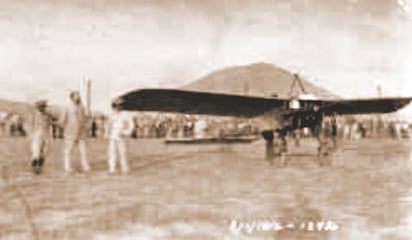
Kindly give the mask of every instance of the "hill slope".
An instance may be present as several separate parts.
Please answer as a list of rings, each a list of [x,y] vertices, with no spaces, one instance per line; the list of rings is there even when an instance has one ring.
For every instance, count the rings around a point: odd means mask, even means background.
[[[182,87],[183,90],[208,91],[213,92],[257,96],[268,96],[276,94],[280,97],[289,97],[289,94],[293,78],[293,74],[288,71],[267,63],[256,63],[251,65],[231,67],[216,71],[194,82]],[[303,79],[302,80],[303,84],[307,92],[315,95],[321,98],[336,98],[338,96],[330,92]]]
[[[34,110],[34,107],[31,105],[27,103],[14,101],[4,99],[0,99],[0,111],[3,112],[10,112],[17,113],[21,114],[28,113]]]

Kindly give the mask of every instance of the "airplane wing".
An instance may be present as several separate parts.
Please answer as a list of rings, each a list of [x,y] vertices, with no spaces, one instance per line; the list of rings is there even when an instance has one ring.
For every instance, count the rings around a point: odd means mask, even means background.
[[[114,100],[120,110],[135,111],[144,111],[175,112],[189,114],[201,114],[223,116],[250,117],[260,116],[275,109],[280,109],[289,104],[289,99],[282,99],[245,96],[191,91],[164,89],[144,89],[130,92],[123,95]],[[301,100],[302,106],[312,106],[317,105],[320,111],[326,114],[358,114],[381,113],[387,113],[396,111],[410,103],[412,98],[376,98],[378,99],[332,100]],[[288,117],[302,114],[303,116],[313,109],[306,107],[305,110],[295,111],[281,111],[281,115]]]
[[[253,117],[262,115],[267,112],[285,105],[285,100],[263,98],[234,95],[221,94],[189,91],[162,89],[143,89],[128,93],[116,99],[119,110],[141,111],[175,112],[189,114],[202,114],[222,116]]]
[[[394,112],[404,107],[409,104],[412,100],[412,98],[377,98],[373,99],[349,100],[343,100],[331,102],[325,102],[325,106],[321,110],[327,114],[335,112],[338,114],[359,114],[382,113],[387,113]]]
[[[383,113],[387,113],[394,112],[404,107],[409,104],[412,100],[412,98],[377,98],[373,99],[369,99],[329,100],[324,101],[320,100],[312,101],[302,101],[303,104],[311,105],[311,106],[315,105],[319,106],[319,111],[326,115],[331,115],[335,113],[339,115],[353,114],[364,114]],[[313,108],[308,108],[300,110],[293,111],[283,114],[283,118],[288,118],[294,116],[303,116],[309,114],[313,112]]]

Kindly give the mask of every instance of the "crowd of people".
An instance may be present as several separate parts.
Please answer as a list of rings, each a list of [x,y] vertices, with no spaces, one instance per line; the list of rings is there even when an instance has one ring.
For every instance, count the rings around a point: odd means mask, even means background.
[[[0,135],[21,136],[26,136],[26,131],[24,127],[24,118],[22,115],[14,113],[6,112],[0,112]]]
[[[405,138],[410,138],[410,134],[412,129],[412,124],[404,122],[392,120],[387,120],[381,119],[374,117],[363,120],[352,120],[344,122],[338,123],[338,130],[337,134],[340,139],[349,140],[356,140],[364,138],[368,138],[387,137],[398,139]]]
[[[132,114],[133,128],[129,137],[134,139],[139,138],[186,138],[195,137],[201,127],[205,135],[219,137],[233,135],[244,135],[259,134],[259,130],[247,119],[228,119],[208,118],[195,116],[185,115],[139,113],[137,114]],[[90,136],[94,138],[104,138],[107,128],[108,120],[106,116],[100,115],[94,117],[92,123],[90,130]]]
[[[232,118],[223,120],[218,118],[207,118],[188,116],[183,116],[168,114],[154,114],[141,113],[137,114],[132,114],[133,128],[128,138],[181,138],[194,137],[196,128],[200,128],[200,125],[206,125],[203,130],[207,135],[217,137],[247,135],[260,135],[260,128],[247,119],[238,119]],[[338,129],[338,137],[347,140],[354,140],[364,138],[382,137],[403,138],[409,138],[412,125],[407,123],[393,120],[384,120],[378,121],[375,116],[365,120],[340,121],[337,123]],[[27,120],[17,114],[13,114],[6,125],[5,121],[0,121],[0,125],[1,135],[20,136],[26,136],[27,132]],[[107,134],[108,115],[97,114],[89,118],[88,124],[84,129],[86,137],[95,138],[104,138]],[[54,123],[51,125],[53,138],[64,138],[64,128],[60,125]],[[312,136],[310,129],[304,129],[303,136],[308,137]]]
[[[93,115],[84,108],[79,92],[75,91],[70,93],[70,103],[59,116],[49,111],[47,101],[38,101],[35,106],[36,110],[31,123],[16,114],[12,115],[13,124],[9,124],[11,136],[18,132],[22,137],[26,135],[25,125],[32,125],[31,130],[28,134],[31,141],[32,160],[31,165],[36,173],[40,173],[48,154],[51,138],[64,138],[64,149],[62,158],[64,162],[64,170],[68,173],[72,173],[71,162],[71,156],[74,148],[78,146],[83,172],[89,172],[90,168],[87,151],[86,138],[105,138],[109,140],[108,149],[108,167],[110,173],[116,173],[116,162],[119,157],[122,172],[126,174],[129,170],[127,162],[125,138],[175,138],[198,137],[200,131],[203,137],[209,136],[218,137],[253,135],[259,135],[261,130],[248,119],[231,118],[205,117],[177,114],[150,114],[144,113],[134,114],[118,111],[115,103],[113,103],[111,113],[107,115]],[[348,120],[342,117],[335,123],[334,136],[341,139],[352,140],[363,138],[390,136],[396,138],[410,137],[411,125],[392,121],[376,120],[376,116],[359,122],[354,119]],[[304,129],[301,133],[304,137],[311,137],[314,133],[309,129]],[[1,124],[3,132],[6,124]]]

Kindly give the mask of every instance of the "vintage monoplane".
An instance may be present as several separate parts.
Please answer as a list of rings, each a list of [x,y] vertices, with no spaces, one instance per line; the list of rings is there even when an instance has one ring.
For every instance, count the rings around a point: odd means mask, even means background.
[[[362,114],[387,113],[394,112],[404,107],[412,101],[412,97],[406,98],[396,97],[361,99],[339,99],[325,100],[300,96],[291,98],[265,97],[256,97],[206,92],[180,90],[176,89],[142,89],[126,93],[113,101],[114,105],[121,110],[130,111],[149,111],[204,115],[229,116],[247,118],[263,117],[266,123],[261,129],[263,138],[267,141],[267,147],[274,147],[273,141],[277,137],[283,141],[280,141],[286,144],[285,137],[290,133],[298,129],[309,128],[315,133],[322,125],[323,120],[328,116],[355,114]]]

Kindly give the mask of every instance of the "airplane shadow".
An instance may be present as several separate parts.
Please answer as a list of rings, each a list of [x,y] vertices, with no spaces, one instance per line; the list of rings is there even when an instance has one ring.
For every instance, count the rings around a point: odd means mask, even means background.
[[[149,159],[142,162],[140,158],[134,158],[135,161],[131,160],[130,162],[133,161],[133,163],[130,163],[130,168],[132,173],[147,170],[154,167],[166,166],[176,161],[183,160],[187,158],[184,156],[173,157],[169,157],[162,155],[157,155],[155,156],[145,156],[145,159]]]

